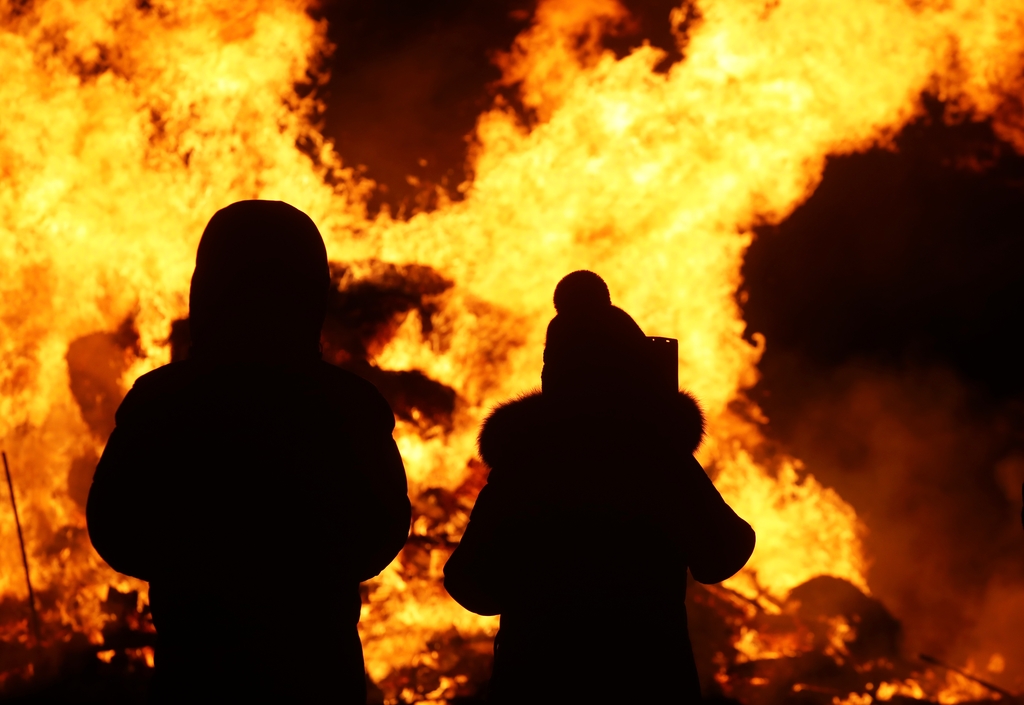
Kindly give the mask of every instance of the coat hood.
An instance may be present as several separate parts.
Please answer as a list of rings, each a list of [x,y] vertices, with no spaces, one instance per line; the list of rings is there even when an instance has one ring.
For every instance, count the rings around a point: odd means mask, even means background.
[[[543,428],[558,425],[564,418],[539,391],[521,396],[500,405],[494,409],[484,422],[478,441],[480,456],[490,468],[507,463],[521,452],[525,439],[532,437]],[[654,426],[679,450],[688,454],[694,453],[703,441],[705,430],[705,419],[699,404],[693,396],[680,390],[670,403],[660,406]]]
[[[235,203],[217,212],[207,225],[199,245],[190,293],[190,327],[193,356],[224,358],[241,357],[272,360],[319,357],[319,337],[325,315],[330,279],[325,246],[317,227],[307,215],[284,202],[251,200]]]

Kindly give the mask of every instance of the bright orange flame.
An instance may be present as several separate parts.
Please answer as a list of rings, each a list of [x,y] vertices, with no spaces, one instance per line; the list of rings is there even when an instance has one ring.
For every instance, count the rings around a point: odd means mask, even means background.
[[[299,98],[295,83],[320,78],[326,28],[306,15],[304,2],[161,2],[45,0],[28,6],[0,4],[0,102],[4,112],[0,138],[0,438],[14,462],[37,588],[59,594],[45,618],[97,636],[104,619],[96,607],[108,584],[145,588],[107,569],[83,540],[84,515],[69,494],[67,476],[75,458],[102,450],[69,389],[68,343],[133,317],[141,339],[124,361],[121,385],[169,360],[169,324],[184,315],[195,248],[203,226],[215,209],[241,198],[281,198],[312,214],[325,235],[332,259],[427,264],[453,280],[429,339],[411,313],[375,361],[386,369],[418,369],[459,392],[456,419],[450,433],[401,423],[397,433],[415,496],[430,488],[456,489],[467,477],[476,429],[490,405],[537,384],[553,286],[566,271],[589,267],[607,278],[615,302],[630,312],[647,332],[680,338],[680,382],[702,399],[711,433],[700,457],[727,498],[758,530],[758,547],[747,569],[729,584],[752,599],[778,598],[816,574],[838,575],[867,590],[859,524],[851,508],[789,457],[767,455],[757,411],[743,394],[755,381],[764,339],[747,340],[737,298],[742,260],[756,223],[780,221],[805,199],[819,182],[826,157],[883,144],[920,110],[919,95],[931,89],[969,117],[995,116],[999,132],[1024,149],[1024,130],[1003,97],[1020,89],[1024,56],[1024,5],[1017,0],[702,1],[685,47],[686,60],[656,74],[661,52],[645,45],[620,60],[600,48],[597,35],[627,15],[616,0],[547,0],[501,63],[508,83],[517,83],[537,123],[527,127],[501,104],[480,117],[465,199],[403,222],[366,216],[367,184],[352,176],[312,124],[314,98]],[[497,621],[471,616],[447,598],[437,579],[446,554],[439,550],[425,574],[409,578],[398,560],[376,580],[361,624],[370,675],[379,682],[395,668],[432,662],[426,639],[453,627],[464,635],[493,632]],[[0,595],[25,597],[16,543],[0,541]],[[13,517],[0,510],[0,538],[13,534]],[[456,537],[467,519],[464,513],[448,518]]]

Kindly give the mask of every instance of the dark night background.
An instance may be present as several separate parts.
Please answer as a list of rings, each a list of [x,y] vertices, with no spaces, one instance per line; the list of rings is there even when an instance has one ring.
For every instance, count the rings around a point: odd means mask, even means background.
[[[1024,470],[1024,371],[1016,345],[1024,292],[1024,159],[995,137],[987,122],[946,124],[943,104],[925,95],[923,114],[899,134],[895,148],[831,158],[816,193],[781,225],[761,227],[745,261],[745,315],[750,330],[767,336],[761,381],[750,394],[770,418],[766,433],[852,504],[868,526],[872,590],[907,625],[908,649],[924,649],[958,661],[975,643],[1010,640],[1024,621],[1024,608],[1006,608],[1007,595],[1024,594],[1024,539],[1017,516]],[[468,141],[478,114],[489,106],[500,89],[513,102],[515,94],[494,85],[500,74],[489,59],[528,25],[534,4],[528,0],[403,2],[384,0],[374,3],[332,2],[322,7],[335,45],[323,127],[344,158],[380,184],[372,205],[400,214],[430,205],[424,187],[440,184],[457,198]],[[606,44],[620,55],[646,39],[678,59],[667,20],[673,1],[625,1],[634,19]],[[1004,654],[1024,659],[1024,644]]]

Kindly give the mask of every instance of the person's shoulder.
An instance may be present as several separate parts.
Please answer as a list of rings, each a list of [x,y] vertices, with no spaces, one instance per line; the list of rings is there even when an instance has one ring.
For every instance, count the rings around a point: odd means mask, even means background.
[[[516,448],[521,448],[525,437],[530,436],[546,414],[546,404],[541,391],[534,391],[516,397],[495,407],[484,421],[478,440],[478,446],[481,458],[492,468],[510,458],[515,452]]]
[[[136,380],[119,407],[116,417],[118,423],[122,423],[127,419],[173,396],[192,383],[196,376],[195,366],[185,360],[164,365],[142,375]]]
[[[394,427],[394,417],[391,407],[375,385],[358,375],[321,360],[316,369],[318,378],[325,387],[334,402],[350,413],[354,413],[359,416]]]
[[[316,372],[319,379],[329,388],[333,391],[357,398],[382,398],[377,387],[367,380],[354,373],[324,361],[317,363]]]
[[[176,389],[190,382],[195,376],[194,365],[187,360],[167,364],[150,371],[137,378],[133,386],[133,390],[145,393],[157,393]]]

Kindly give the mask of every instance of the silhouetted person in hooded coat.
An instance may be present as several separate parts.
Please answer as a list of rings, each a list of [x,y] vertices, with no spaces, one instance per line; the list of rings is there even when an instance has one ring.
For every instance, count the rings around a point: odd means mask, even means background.
[[[212,217],[199,245],[190,296],[191,353],[188,360],[169,364],[139,378],[120,406],[113,431],[96,472],[86,508],[90,535],[97,552],[117,571],[149,581],[151,607],[158,638],[153,699],[158,702],[366,703],[365,673],[357,627],[360,611],[359,583],[378,574],[402,548],[410,527],[410,507],[402,461],[392,435],[395,420],[387,403],[370,383],[320,360],[319,337],[326,310],[329,276],[325,247],[316,226],[305,214],[282,202],[243,201],[224,208]]]
[[[479,438],[480,455],[490,468],[488,482],[479,495],[463,539],[444,568],[446,589],[459,603],[475,613],[501,616],[490,693],[492,703],[699,702],[700,688],[688,636],[684,602],[687,566],[697,581],[714,584],[731,576],[743,566],[754,548],[754,531],[727,506],[693,455],[703,436],[703,417],[694,399],[660,382],[648,339],[627,313],[611,305],[607,287],[597,274],[580,270],[562,279],[555,292],[557,314],[548,327],[541,391],[503,404],[486,420]]]

